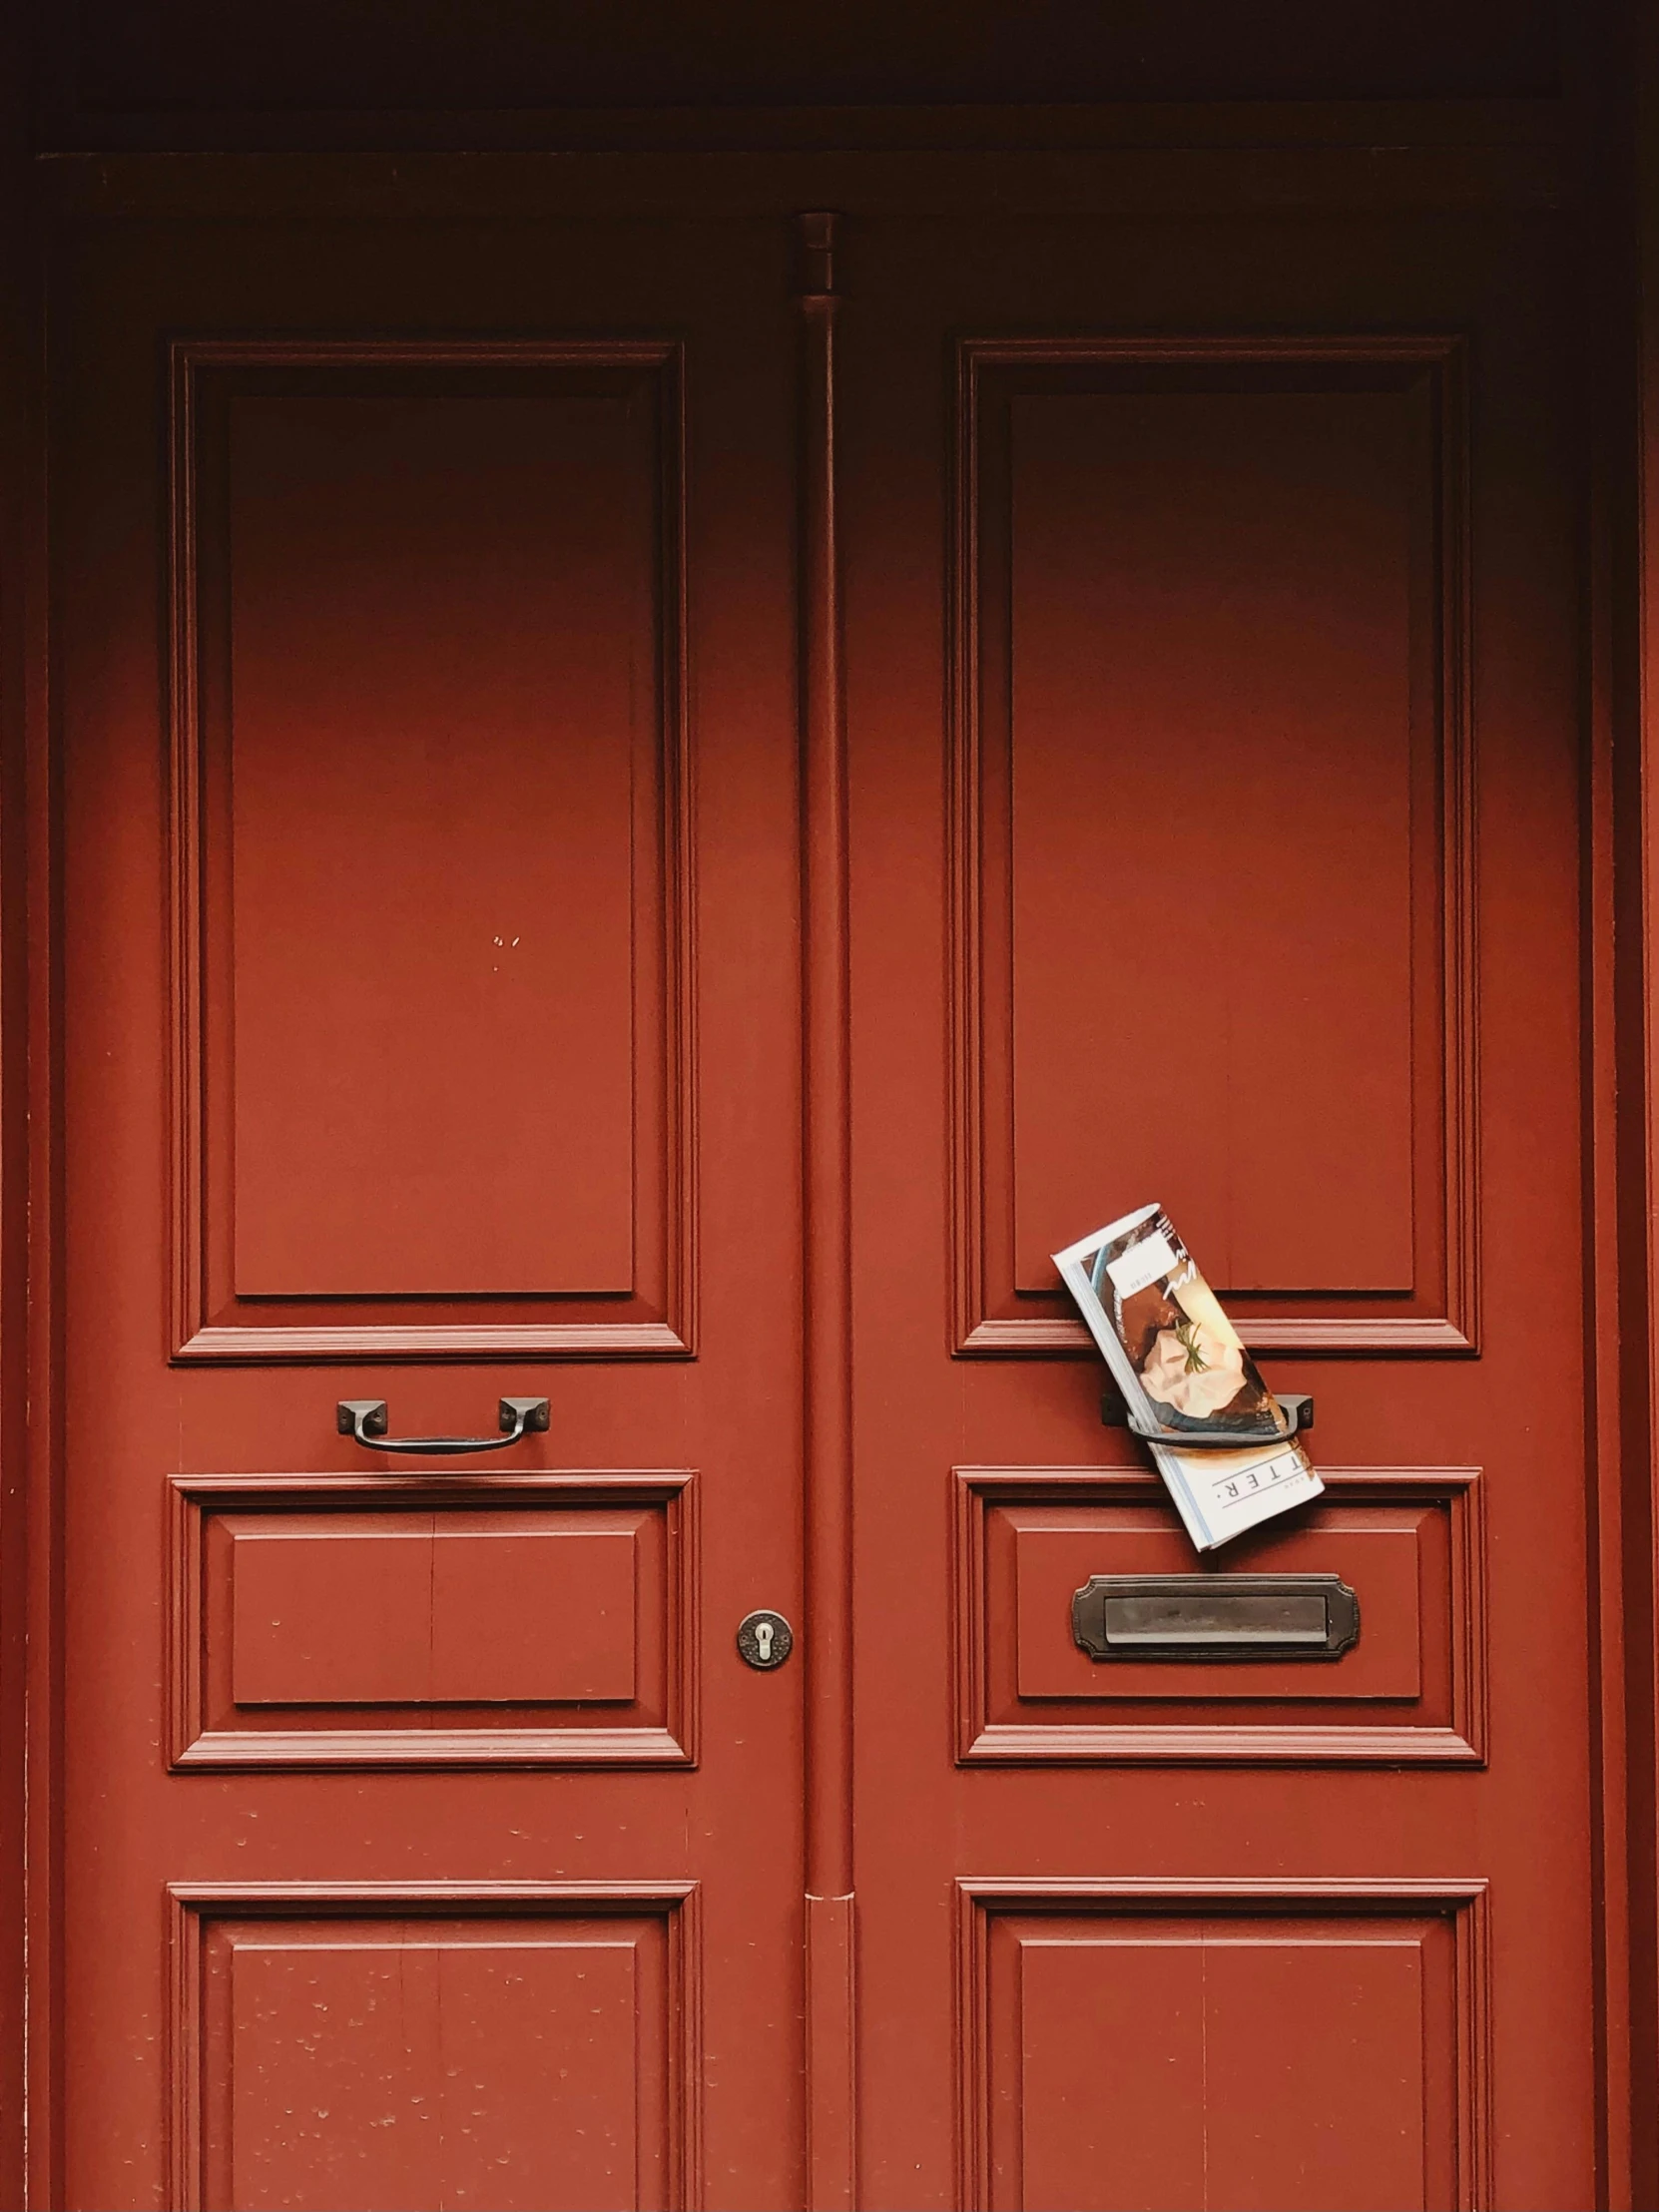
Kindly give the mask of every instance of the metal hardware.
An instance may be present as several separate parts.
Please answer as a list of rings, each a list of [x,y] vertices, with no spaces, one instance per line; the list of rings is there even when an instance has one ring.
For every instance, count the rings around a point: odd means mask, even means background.
[[[1290,1437],[1313,1429],[1316,1401],[1311,1393],[1275,1393],[1289,1423],[1282,1436],[1258,1430],[1181,1430],[1145,1425],[1131,1412],[1120,1393],[1108,1383],[1102,1394],[1101,1418],[1104,1425],[1125,1426],[1142,1439],[1185,1449],[1244,1449],[1286,1440]]]
[[[1263,1575],[1220,1573],[1187,1575],[1095,1575],[1073,1595],[1072,1622],[1075,1642],[1095,1660],[1332,1660],[1358,1642],[1361,1614],[1356,1592],[1333,1573]]]
[[[351,1436],[367,1449],[401,1453],[431,1455],[477,1452],[505,1448],[528,1433],[548,1431],[550,1424],[549,1400],[545,1397],[502,1397],[499,1402],[500,1435],[476,1437],[389,1437],[387,1401],[379,1399],[337,1401],[336,1423],[339,1433]]]
[[[762,1671],[773,1671],[787,1660],[793,1648],[793,1631],[788,1621],[778,1612],[763,1609],[750,1613],[738,1626],[736,1641],[740,1655],[752,1667]]]

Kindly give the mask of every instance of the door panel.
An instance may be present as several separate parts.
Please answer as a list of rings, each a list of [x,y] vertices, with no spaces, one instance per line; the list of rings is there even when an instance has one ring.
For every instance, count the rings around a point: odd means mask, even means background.
[[[64,1807],[67,2199],[73,2204],[785,2204],[801,2193],[801,1669],[763,1676],[738,1663],[732,1631],[754,1605],[799,1611],[801,1273],[791,379],[784,243],[774,225],[574,225],[526,237],[509,226],[215,227],[88,234],[62,261],[55,299],[66,1115]],[[549,1395],[552,1428],[488,1459],[392,1458],[335,1432],[336,1398],[384,1396],[393,1435],[492,1433],[502,1392]]]
[[[230,399],[228,528],[232,944],[234,971],[234,1294],[238,1299],[628,1292],[635,1242],[632,1135],[635,750],[649,840],[655,815],[658,639],[672,656],[679,624],[658,603],[656,422],[645,394],[402,397],[393,379],[373,396]],[[472,1084],[502,1046],[511,1071],[482,1122],[470,1114]],[[551,1153],[569,1165],[556,1196],[526,1204],[529,1174]],[[662,929],[648,902],[638,933],[649,956]],[[654,894],[662,866],[647,843],[638,874]]]
[[[967,1350],[1046,1350],[1084,1342],[1048,1259],[1084,1213],[1098,1111],[1125,1019],[1179,1057],[1181,1087],[1210,1101],[1199,1147],[1159,1085],[1123,1082],[1112,1125],[1128,1171],[1217,1226],[1212,1268],[1256,1342],[1285,1349],[1459,1347],[1473,1331],[1468,974],[1463,375],[1455,340],[977,339],[957,349],[958,522],[951,580],[959,683],[952,733],[961,1000],[956,1018]]]
[[[958,1470],[953,1564],[957,1758],[966,1764],[1112,1761],[1300,1765],[1426,1761],[1475,1766],[1486,1742],[1484,1485],[1475,1469],[1342,1469],[1325,1466],[1326,1495],[1309,1509],[1251,1530],[1211,1564],[1218,1572],[1335,1574],[1365,1594],[1362,1639],[1336,1662],[1221,1664],[1212,1659],[1094,1662],[1073,1636],[1072,1597],[1094,1574],[1189,1574],[1198,1563],[1160,1485],[1136,1468],[980,1468]]]
[[[1260,218],[1125,225],[1039,219],[873,225],[848,258],[842,444],[852,875],[857,1821],[865,2203],[886,2206],[1587,2203],[1593,2195],[1581,1307],[1574,466],[1552,240],[1491,222],[1297,227]],[[1044,1255],[1149,1199],[1166,1201],[1280,1387],[1316,1392],[1321,1501],[1199,1562],[1126,1431],[1101,1425],[1101,1375]],[[1331,1663],[1097,1664],[1072,1642],[1071,1593],[1096,1572],[1336,1571],[1359,1593],[1360,1642]]]
[[[696,1765],[699,1721],[698,1477],[689,1473],[418,1476],[174,1476],[168,1697],[174,1767],[583,1768]]]
[[[702,220],[694,169],[653,221],[86,224],[56,271],[54,568],[62,852],[64,2067],[70,2205],[790,2204],[834,2161],[839,1935],[855,1930],[862,2205],[1526,2205],[1591,2202],[1592,2018],[1582,1404],[1576,455],[1553,219],[904,216],[901,161],[842,231],[838,309],[815,287],[806,373],[789,322],[794,196],[754,169]],[[1095,1663],[1072,1638],[1071,1594],[1093,1574],[1195,1569],[1045,1260],[1054,1245],[1149,1197],[1168,1202],[1281,1387],[1316,1391],[1325,1497],[1202,1567],[1339,1573],[1360,1595],[1359,1643],[1320,1663]],[[813,1161],[850,1188],[852,1351],[840,1357],[838,1244],[802,1233],[802,689],[807,693],[814,1066],[836,1076],[845,988],[851,1123],[814,1086]],[[501,1393],[547,1392],[553,1425],[494,1460],[397,1460],[337,1434],[336,1398],[386,1397],[393,1434],[488,1432]],[[807,1786],[819,1869],[818,2083],[802,2081]],[[773,1674],[741,1665],[732,1631],[760,1605],[795,1621],[796,1658]],[[832,759],[844,679],[850,902],[843,973]],[[839,1668],[851,1644],[851,1902],[842,1895]],[[851,1542],[850,1618],[804,1615],[806,1522],[824,1591]],[[850,1391],[852,1517],[841,1517],[839,1409]],[[814,1491],[803,1476],[804,1360],[813,1361]]]
[[[1478,1898],[1431,1900],[1405,1894],[1353,1900],[1245,1894],[1229,1910],[1205,1912],[1202,1898],[1113,1898],[1107,1886],[1066,1897],[1056,1884],[1041,1898],[970,1896],[971,2025],[983,2036],[974,2110],[989,2120],[969,2201],[994,2206],[1085,2206],[1096,2212],[1217,2205],[1253,2212],[1321,2212],[1333,2203],[1384,2212],[1483,2197],[1484,2177],[1472,2169],[1484,2080],[1458,2051],[1459,2009],[1471,2003],[1464,1961],[1473,1946]],[[1217,2065],[1232,2087],[1215,2093]]]
[[[444,2202],[511,2207],[618,2207],[686,2201],[695,2136],[688,2121],[698,2056],[687,1983],[701,1961],[691,1915],[696,1894],[598,1896],[568,1888],[498,1885],[495,1893],[326,1890],[321,1886],[247,1885],[233,1892],[173,1888],[172,1932],[180,1970],[179,2018],[186,2062],[173,2076],[173,2202],[332,2208],[346,2202],[398,2212],[441,2193]]]
[[[691,864],[684,689],[682,362],[675,344],[273,340],[176,344],[172,419],[176,975],[175,1109],[181,1158],[180,1348],[190,1358],[352,1352],[679,1351],[691,1343]]]

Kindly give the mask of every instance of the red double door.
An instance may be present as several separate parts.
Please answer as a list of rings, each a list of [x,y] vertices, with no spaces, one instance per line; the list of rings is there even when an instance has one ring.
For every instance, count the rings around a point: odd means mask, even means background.
[[[62,2203],[246,2208],[731,2206],[1436,2207],[1590,2202],[1594,2102],[1584,1428],[1574,432],[1549,235],[1520,221],[1126,218],[1009,191],[845,220],[833,275],[800,240],[795,189],[753,177],[704,212],[693,179],[636,212],[220,223],[214,208],[67,230],[52,280],[62,1347],[56,1955],[39,1959]],[[1359,1595],[1359,1643],[1326,1663],[1096,1663],[1072,1639],[1071,1594],[1093,1574],[1198,1567],[1132,1440],[1100,1422],[1099,1375],[1046,1256],[1149,1198],[1166,1203],[1280,1387],[1315,1391],[1324,1500],[1203,1562],[1206,1571],[1336,1571]],[[338,1432],[337,1400],[385,1399],[390,1434],[495,1432],[501,1396],[545,1395],[550,1426],[492,1455],[394,1456]],[[757,1607],[794,1625],[785,1665],[752,1668],[735,1633]]]

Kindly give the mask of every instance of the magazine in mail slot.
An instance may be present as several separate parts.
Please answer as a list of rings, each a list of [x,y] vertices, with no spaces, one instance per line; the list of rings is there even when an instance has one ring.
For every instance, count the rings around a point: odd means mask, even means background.
[[[1211,1550],[1262,1521],[1320,1494],[1324,1486],[1221,1306],[1159,1204],[1132,1212],[1053,1256],[1139,1428],[1147,1432],[1152,1456],[1198,1549]],[[1182,1450],[1182,1434],[1219,1440]],[[1221,1447],[1219,1438],[1237,1435],[1239,1449]]]

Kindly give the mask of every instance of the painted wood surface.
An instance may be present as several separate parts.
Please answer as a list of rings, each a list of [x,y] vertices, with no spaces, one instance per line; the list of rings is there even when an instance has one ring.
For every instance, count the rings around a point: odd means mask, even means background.
[[[61,2164],[35,2201],[391,2204],[433,2175],[453,2202],[1003,2204],[1589,2202],[1596,2154],[1585,1396],[1577,461],[1559,262],[1530,217],[1457,227],[1398,206],[1355,230],[1173,208],[1151,236],[1019,180],[1017,219],[891,183],[807,269],[789,180],[702,205],[689,171],[646,223],[572,206],[529,256],[514,212],[221,228],[209,208],[71,229],[56,264],[53,857],[62,1235],[56,1674],[41,1687],[67,1755],[56,1798]],[[1050,1218],[1104,1219],[1192,1164],[1183,1218],[1285,1387],[1318,1388],[1327,1500],[1214,1564],[1341,1570],[1362,1595],[1362,1642],[1315,1681],[1092,1668],[1058,1619],[1087,1573],[1185,1562],[1041,1263]],[[487,1473],[372,1460],[332,1429],[346,1387],[396,1394],[401,1426],[472,1428],[503,1387],[548,1389],[554,1429]],[[1196,776],[1188,898],[1165,902],[1148,813]],[[796,1620],[799,1662],[769,1677],[740,1665],[731,1631],[759,1604]],[[1194,2063],[1262,2009],[1277,2029],[1265,2091]],[[1234,834],[1274,828],[1293,875],[1256,905]],[[468,1084],[427,1067],[461,1033]],[[497,979],[539,927],[536,976]]]

